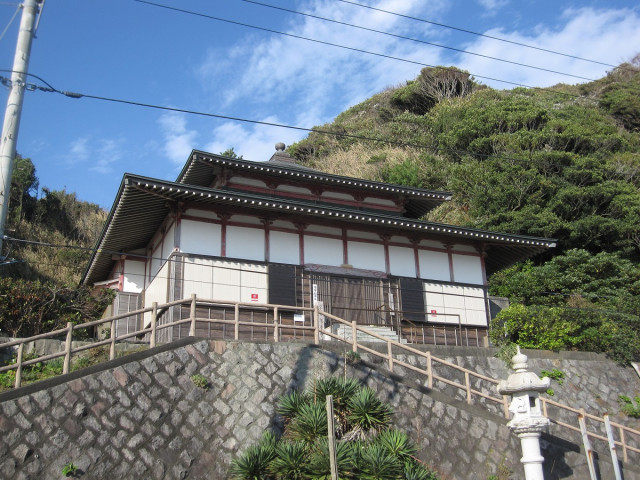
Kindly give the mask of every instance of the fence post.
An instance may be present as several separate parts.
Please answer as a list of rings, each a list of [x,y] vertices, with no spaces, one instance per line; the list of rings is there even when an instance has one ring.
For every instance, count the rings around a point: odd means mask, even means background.
[[[278,307],[274,307],[274,341],[277,342],[279,341],[279,337],[278,318]],[[295,321],[294,323],[294,328],[295,326]]]
[[[432,389],[433,387],[433,380],[432,363],[431,352],[427,350],[426,354],[427,364],[426,369],[427,367],[428,384],[428,388]]]
[[[239,304],[235,303],[234,314],[234,323],[235,321],[234,328],[234,338],[236,341],[239,340]]]
[[[319,308],[317,304],[316,305],[315,303],[313,312],[314,334],[314,344],[318,345],[320,342],[320,337],[319,312]]]
[[[157,302],[153,302],[152,305],[151,324],[150,347],[150,348],[154,348],[156,345],[156,339],[157,317]]]
[[[326,409],[328,421],[328,437],[329,459],[331,475],[331,480],[338,480],[337,462],[336,455],[335,423],[334,414],[333,395],[326,395]]]
[[[605,427],[609,444],[613,468],[614,468],[615,480],[622,480],[622,477],[618,460],[616,450],[615,442],[611,425],[608,414],[605,414],[604,417]]]
[[[591,480],[597,480],[594,463],[593,452],[589,438],[585,418],[585,411],[582,407],[578,416],[578,420],[581,432],[589,469]]]
[[[189,336],[192,336],[191,337],[195,336],[196,328],[196,294],[192,294],[191,298],[192,298],[191,302],[190,313],[191,324],[190,325]]]
[[[507,396],[505,395],[503,395],[503,407],[504,415],[506,419],[509,419],[509,401]]]
[[[628,462],[628,455],[626,442],[624,429],[621,427],[619,427],[620,439],[623,449],[623,460],[624,462]]]
[[[24,348],[24,343],[21,343],[18,348],[17,359],[17,368],[15,382],[15,388],[19,388],[21,386],[22,368]]]
[[[65,346],[65,355],[63,367],[63,374],[69,373],[71,356],[72,339],[73,329],[73,323],[69,322],[67,324],[67,330],[68,328]]]
[[[468,371],[465,371],[465,382],[467,399],[467,403],[470,404],[472,403],[471,395],[470,376]]]
[[[353,352],[357,352],[358,348],[357,343],[357,329],[356,322],[355,320],[351,322],[352,326],[352,350]]]
[[[115,358],[116,348],[115,350],[116,344],[116,320],[112,320],[111,323],[110,340],[111,338],[110,351],[110,360],[112,360]]]
[[[391,341],[387,341],[387,344],[388,360],[389,369],[392,373],[393,369],[393,365],[392,346]]]

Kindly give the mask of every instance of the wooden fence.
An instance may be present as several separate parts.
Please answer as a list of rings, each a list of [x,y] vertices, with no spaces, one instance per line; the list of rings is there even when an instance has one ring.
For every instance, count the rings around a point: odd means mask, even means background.
[[[147,339],[150,348],[155,347],[159,330],[188,324],[190,336],[195,336],[197,323],[204,322],[226,325],[233,329],[233,340],[240,340],[242,327],[257,327],[270,329],[271,339],[277,342],[282,340],[282,329],[291,329],[312,334],[314,343],[318,344],[325,339],[332,338],[350,345],[352,352],[365,352],[385,360],[390,371],[402,367],[425,376],[428,388],[452,389],[454,393],[458,391],[468,404],[480,404],[509,418],[508,397],[496,394],[499,381],[462,367],[402,343],[381,336],[366,328],[315,308],[305,308],[282,305],[262,304],[199,299],[194,294],[191,298],[160,305],[154,303],[151,307],[78,325],[68,323],[66,328],[27,338],[0,344],[0,350],[17,346],[17,357],[15,363],[0,367],[0,373],[16,369],[15,388],[22,385],[22,371],[25,366],[64,357],[63,374],[69,373],[72,355],[91,349],[110,345],[109,359],[115,359],[117,342],[124,341],[135,337]],[[593,431],[587,433],[592,439],[608,441],[602,433],[605,429],[605,419],[545,398],[541,398],[543,412],[554,424],[579,433],[578,418],[588,418],[591,422]],[[614,422],[609,423],[619,433],[614,445],[621,447],[624,461],[629,462],[629,453],[640,454],[640,431]],[[25,345],[41,338],[65,338],[65,351],[28,359],[24,358]],[[101,325],[110,326],[110,337],[74,348],[72,342],[74,332],[84,329],[89,333]],[[135,315],[141,315],[151,312],[150,323],[137,331],[117,336],[116,321]],[[196,318],[197,306],[225,306],[234,310],[234,319]],[[158,325],[158,313],[179,305],[190,306],[190,317]],[[281,324],[279,310],[306,312],[311,315],[311,325]],[[272,311],[270,324],[242,320],[241,310],[257,309]],[[327,318],[333,323],[349,326],[352,330],[352,338],[346,339],[321,326],[320,318],[325,325]],[[387,344],[383,351],[358,341],[358,331]],[[420,360],[414,364],[407,360],[409,355]],[[576,419],[573,424],[566,419]],[[640,462],[640,455],[634,462]]]

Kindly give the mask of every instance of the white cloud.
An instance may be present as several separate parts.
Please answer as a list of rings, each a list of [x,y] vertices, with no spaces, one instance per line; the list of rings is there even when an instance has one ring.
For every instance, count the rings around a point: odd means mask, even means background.
[[[510,0],[477,0],[479,4],[485,8],[486,9],[492,11],[494,14],[496,10],[508,4]]]
[[[194,147],[195,140],[198,135],[197,131],[193,130],[188,130],[185,115],[175,112],[171,112],[162,115],[158,120],[163,136],[163,143],[161,149],[162,153],[167,157],[177,166],[183,165],[188,155]]]
[[[76,139],[70,143],[68,153],[62,158],[68,167],[75,167],[84,164],[88,170],[103,174],[110,173],[114,171],[113,165],[119,161],[123,156],[123,151],[121,145],[124,140],[106,138],[100,139],[96,139],[91,136],[84,136]]]
[[[313,110],[313,115],[323,119],[323,123],[349,106],[365,99],[388,86],[415,77],[424,64],[440,64],[441,50],[434,47],[307,17],[293,16],[288,33],[338,45],[349,46],[351,50],[279,35],[271,35],[264,41],[256,42],[256,36],[238,44],[224,58],[222,52],[210,52],[198,71],[204,82],[215,86],[216,98],[225,99],[222,108],[228,109],[240,104],[244,113],[252,109],[262,117],[271,115],[282,116],[283,112],[276,110],[265,111],[272,104],[282,104],[286,111],[302,112]],[[309,1],[300,6],[298,10],[320,16],[379,30],[422,37],[434,27],[380,12],[333,1]],[[416,15],[425,8],[425,0],[379,0],[371,3],[375,7],[407,15]],[[448,4],[442,0],[433,0],[427,4],[434,15]],[[236,68],[233,73],[219,67],[231,58]],[[378,52],[388,57],[370,55],[361,51]],[[389,57],[405,58],[416,63],[402,62]]]
[[[97,143],[94,154],[95,162],[90,169],[91,170],[101,174],[107,174],[113,172],[113,165],[123,158],[123,153],[121,146],[122,141],[109,139],[104,139]]]
[[[234,148],[235,153],[247,160],[264,161],[268,160],[275,151],[275,144],[280,141],[288,145],[300,139],[307,133],[273,126],[250,124],[242,124],[235,122],[227,122],[213,130],[211,140],[204,146],[204,150],[213,153],[220,153],[230,148]],[[272,123],[283,123],[274,117],[268,117],[260,121]]]
[[[71,142],[68,153],[64,159],[67,164],[71,166],[86,161],[89,157],[89,145],[90,137],[82,137],[78,138]]]
[[[574,56],[616,65],[631,58],[637,51],[640,44],[640,18],[636,11],[627,9],[615,10],[596,10],[589,8],[567,9],[561,18],[566,21],[560,28],[553,30],[541,25],[537,26],[532,33],[509,32],[501,30],[492,30],[484,33],[548,50],[557,51]],[[514,45],[482,37],[467,46],[467,50],[486,55],[591,79],[601,78],[611,67]],[[459,66],[475,74],[506,80],[530,86],[551,86],[558,83],[576,84],[587,80],[476,57],[461,55]],[[511,88],[514,86],[478,78],[482,82],[498,88]]]

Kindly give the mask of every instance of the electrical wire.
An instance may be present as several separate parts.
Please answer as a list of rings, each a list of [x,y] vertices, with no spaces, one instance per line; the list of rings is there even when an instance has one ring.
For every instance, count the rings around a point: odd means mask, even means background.
[[[320,40],[258,26],[201,13],[157,3],[146,0],[132,0],[135,2],[147,5],[196,16],[245,27],[298,39],[329,46],[383,58],[389,59],[420,66],[445,70],[451,70],[451,68],[443,67],[385,54],[379,53]],[[576,96],[560,91],[547,88],[537,87],[521,83],[470,73],[474,77],[520,87],[523,87],[535,90],[544,90],[570,96]]]
[[[0,35],[0,41],[1,41],[15,19],[21,8],[21,4],[18,4],[17,8],[12,17],[9,21],[7,25]]]
[[[347,138],[384,144],[394,146],[429,150],[435,153],[440,153],[444,152],[461,156],[467,155],[478,158],[504,160],[518,162],[530,162],[530,159],[513,157],[495,154],[485,154],[432,145],[404,142],[346,133],[303,127],[272,122],[261,121],[225,115],[159,105],[135,101],[61,90],[55,88],[38,76],[23,72],[16,72],[36,78],[44,83],[48,87],[42,87],[35,84],[25,84],[25,88],[30,91],[38,90],[49,93],[57,93],[67,97],[77,99],[86,98],[146,108],[220,119],[302,131],[341,138]],[[0,83],[7,85],[11,83],[10,79],[0,76]],[[12,70],[0,69],[0,72],[13,72]]]
[[[453,47],[439,44],[419,39],[396,34],[353,24],[298,11],[264,3],[253,0],[239,0],[244,2],[308,17],[353,28],[411,41],[457,52],[515,65],[537,70],[589,81],[595,81],[595,79],[580,76],[541,67],[534,66],[514,61],[499,58]]]
[[[348,0],[336,0],[340,2],[392,15],[442,27],[490,39],[523,47],[570,58],[600,65],[616,68],[615,65],[568,54],[531,45],[510,40],[477,32],[441,23],[407,15],[362,4]]]

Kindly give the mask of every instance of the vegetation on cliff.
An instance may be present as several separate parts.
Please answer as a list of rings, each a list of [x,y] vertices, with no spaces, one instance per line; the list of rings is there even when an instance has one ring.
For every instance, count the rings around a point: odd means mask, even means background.
[[[606,352],[622,362],[640,359],[640,306],[636,300],[640,286],[640,56],[597,81],[576,86],[558,85],[549,89],[516,89],[500,92],[479,84],[466,73],[455,69],[425,68],[415,80],[396,88],[390,88],[339,115],[333,123],[316,128],[336,133],[336,137],[313,133],[288,149],[301,162],[321,170],[454,193],[453,200],[430,213],[426,219],[478,228],[558,239],[558,247],[552,252],[493,276],[490,280],[490,293],[509,297],[512,303],[493,324],[493,342],[517,341],[531,348],[576,349]]]

